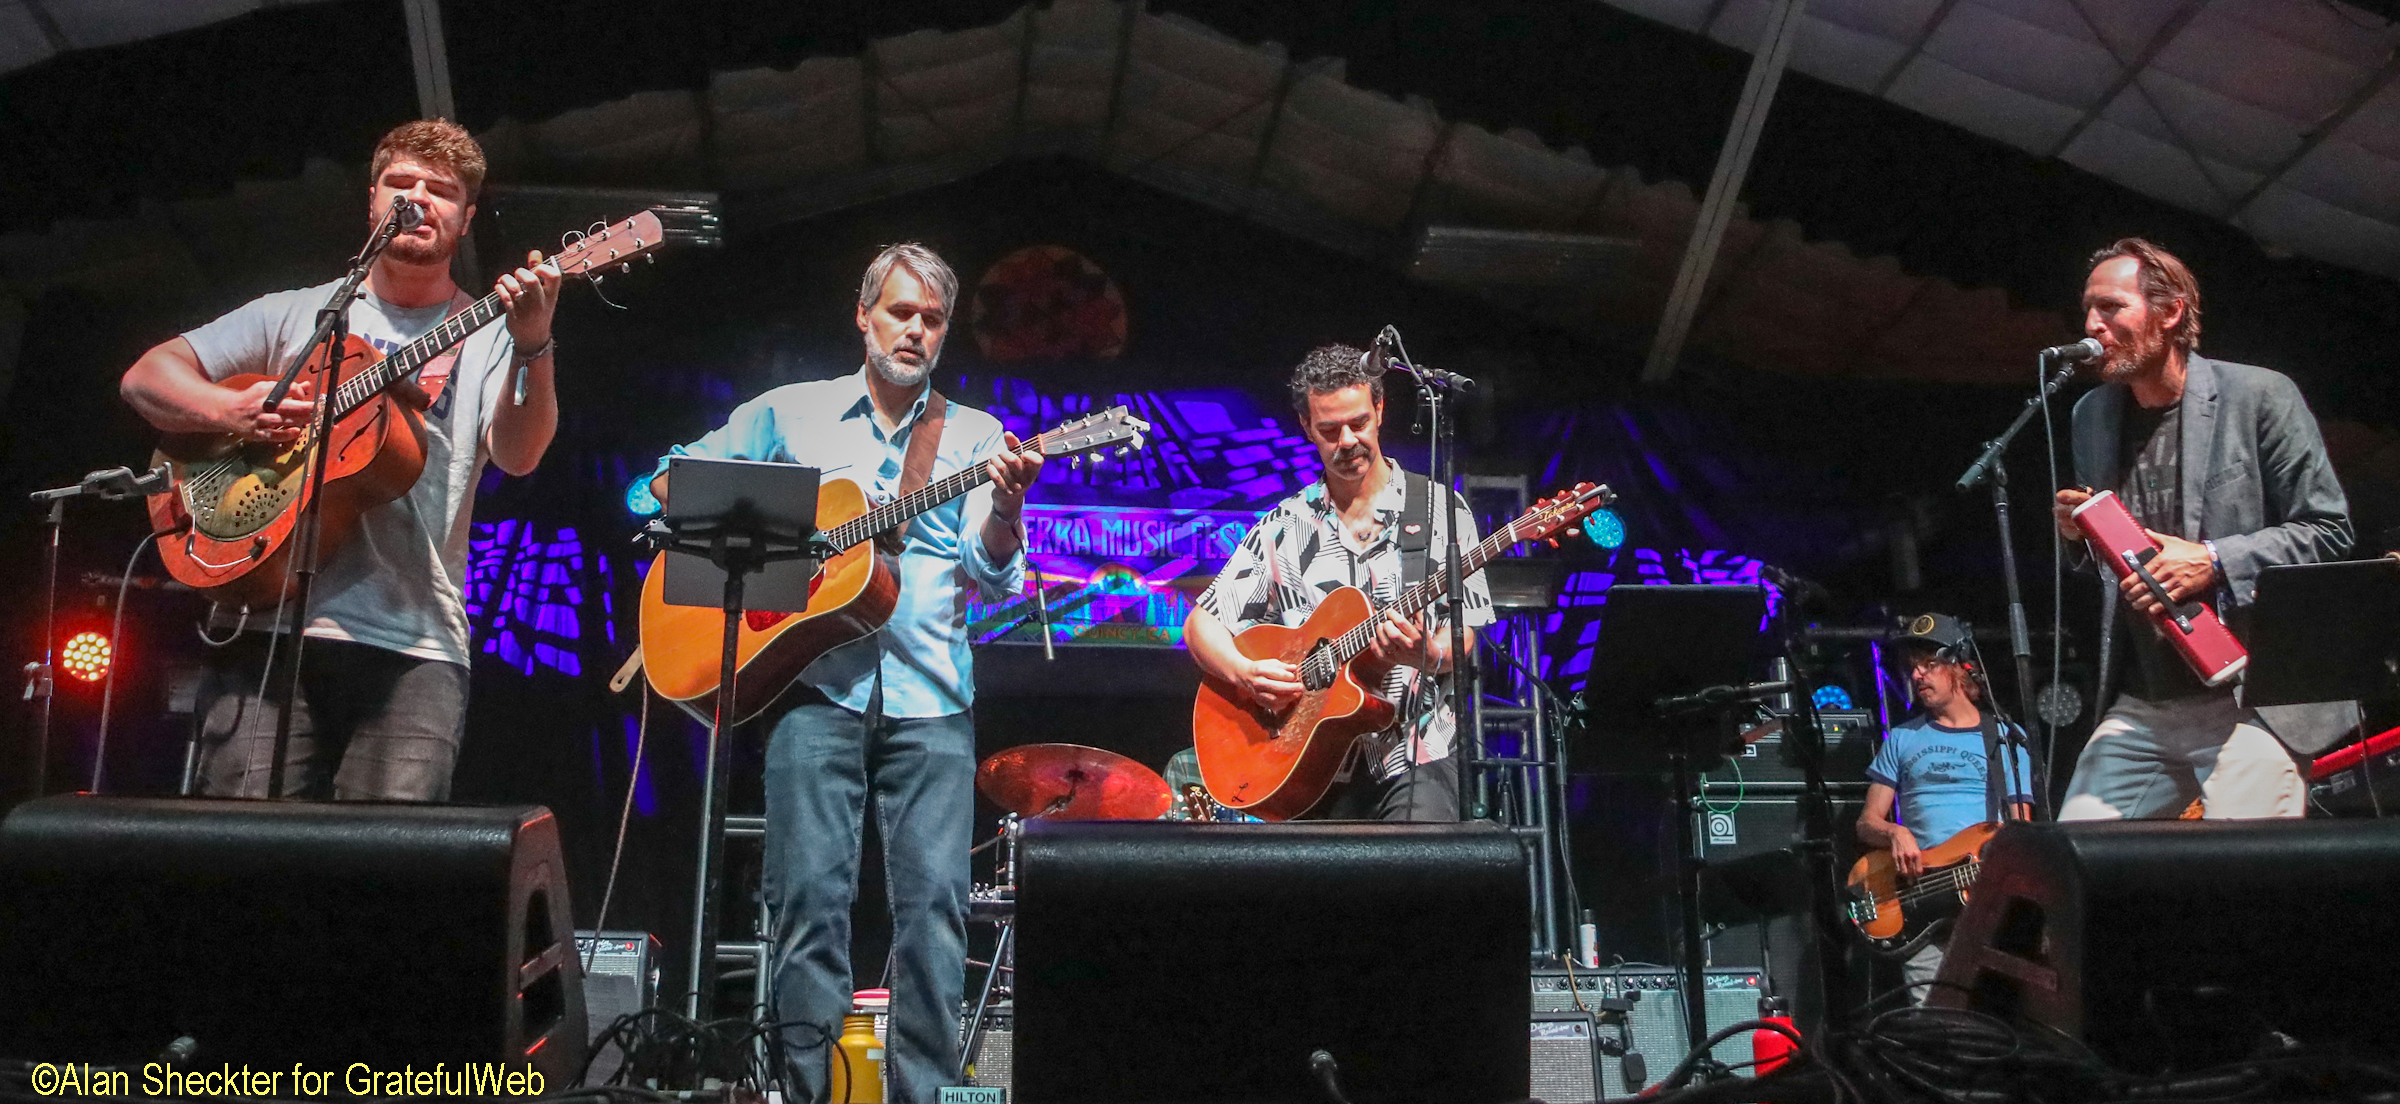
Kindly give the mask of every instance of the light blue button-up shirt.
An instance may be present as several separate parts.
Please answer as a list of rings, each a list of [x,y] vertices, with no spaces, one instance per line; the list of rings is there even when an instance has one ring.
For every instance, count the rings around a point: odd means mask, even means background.
[[[944,716],[968,710],[973,698],[972,654],[967,633],[968,586],[973,585],[988,601],[999,601],[1022,589],[1023,549],[1004,563],[993,563],[980,536],[992,508],[992,486],[988,484],[919,516],[908,526],[899,565],[900,592],[894,613],[882,631],[827,652],[803,673],[802,680],[848,710],[866,712],[880,673],[885,716],[914,718]],[[896,430],[887,435],[876,420],[863,368],[840,379],[782,385],[739,406],[722,427],[660,459],[661,473],[673,455],[793,463],[819,468],[822,480],[847,479],[862,487],[871,503],[896,497],[909,440],[927,401],[922,391]],[[1003,448],[1003,426],[990,414],[951,401],[931,476],[935,480],[986,460]]]

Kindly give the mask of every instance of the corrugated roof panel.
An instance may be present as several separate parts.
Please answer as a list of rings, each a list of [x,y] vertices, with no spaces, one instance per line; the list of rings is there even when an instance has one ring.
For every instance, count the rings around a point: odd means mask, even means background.
[[[2105,118],[2159,140],[2172,143],[2189,142],[2199,154],[2262,173],[2284,162],[2298,147],[2301,137],[2293,120],[2282,113],[2153,68],[2148,70],[2109,107]]]
[[[2332,112],[2357,89],[2380,59],[2364,64],[2337,57],[2275,34],[2265,33],[2248,22],[2223,14],[2223,6],[2214,5],[2202,11],[2153,61],[2151,69],[2280,116],[2290,126],[2303,126]]]
[[[2328,262],[2373,272],[2400,273],[2400,227],[2336,206],[2290,187],[2278,185],[2268,187],[2248,210],[2243,223],[2262,239]]]
[[[1926,43],[1924,54],[1995,83],[2055,103],[2080,109],[2101,100],[2119,71],[2108,51],[2085,34],[2067,34],[1975,3],[1960,3]]]
[[[2064,137],[2083,115],[2077,109],[2049,101],[1962,71],[1938,59],[1920,56],[1902,72],[1887,94],[1892,102],[2030,151],[2046,151]]]
[[[1927,21],[1941,8],[1944,0],[1812,0],[1805,11],[1808,17],[1846,30],[1887,39],[1897,47],[1918,37]]]
[[[2321,143],[2292,167],[2279,183],[2346,209],[2381,220],[2400,223],[2400,162],[2338,138]]]
[[[2262,175],[2213,161],[2208,163],[2215,182],[2203,173],[2191,152],[2104,118],[2094,122],[2061,155],[2062,160],[2147,195],[2183,207],[2223,217],[2231,201],[2255,185]]]
[[[1845,23],[1811,17],[1804,22],[1790,60],[1791,69],[1862,93],[1873,94],[1883,75],[1906,55],[1905,44],[1869,30],[1862,30]]]

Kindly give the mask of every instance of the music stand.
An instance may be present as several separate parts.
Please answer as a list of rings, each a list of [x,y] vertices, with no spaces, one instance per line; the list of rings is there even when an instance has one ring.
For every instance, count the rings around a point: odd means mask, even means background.
[[[2251,664],[2245,674],[2244,704],[2251,707],[2359,700],[2379,701],[2400,697],[2394,663],[2400,659],[2400,563],[2386,557],[2370,560],[2269,567],[2260,572],[2250,618]]]
[[[1708,1037],[1702,964],[1701,869],[1695,829],[1695,775],[1724,757],[1733,734],[1723,723],[1723,710],[1748,699],[1737,692],[1666,715],[1661,703],[1709,689],[1732,690],[1745,686],[1767,654],[1767,604],[1763,586],[1618,585],[1609,589],[1586,692],[1582,761],[1604,760],[1621,769],[1672,770],[1678,855],[1677,886],[1682,922],[1682,991],[1690,1051],[1698,1052]],[[1629,756],[1607,744],[1621,741],[1635,752]],[[1604,742],[1593,735],[1604,729],[1612,739]]]
[[[790,464],[675,456],[669,462],[669,500],[655,528],[665,530],[662,591],[667,604],[721,607],[724,619],[720,680],[706,754],[690,958],[690,988],[687,1013],[695,1021],[707,1021],[715,996],[716,899],[721,879],[721,855],[717,846],[724,829],[725,762],[720,744],[735,715],[738,632],[744,609],[795,613],[807,609],[810,582],[825,554],[815,523],[819,470]],[[758,575],[755,592],[747,580]]]

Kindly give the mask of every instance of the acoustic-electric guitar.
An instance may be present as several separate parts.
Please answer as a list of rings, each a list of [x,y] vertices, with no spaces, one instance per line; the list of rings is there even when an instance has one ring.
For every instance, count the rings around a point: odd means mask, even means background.
[[[1245,658],[1280,658],[1299,670],[1304,691],[1295,703],[1277,712],[1258,706],[1244,689],[1204,675],[1194,706],[1194,737],[1203,781],[1211,798],[1227,808],[1275,822],[1303,814],[1325,796],[1354,738],[1390,726],[1397,707],[1367,689],[1351,666],[1369,648],[1383,612],[1358,588],[1342,587],[1327,594],[1299,628],[1260,624],[1237,634],[1235,644]],[[1518,542],[1552,538],[1616,497],[1606,486],[1585,482],[1545,500],[1460,555],[1463,579]],[[1405,619],[1413,616],[1447,593],[1447,564],[1399,596],[1387,609]]]
[[[820,655],[879,630],[896,607],[899,583],[895,568],[877,551],[873,537],[896,531],[910,520],[990,481],[987,466],[980,462],[871,509],[864,492],[855,482],[839,478],[822,481],[818,490],[816,524],[833,553],[811,581],[808,608],[798,613],[747,611],[738,627],[733,714],[737,724],[764,712]],[[690,701],[715,692],[721,680],[724,613],[718,607],[679,606],[665,603],[663,553],[644,578],[640,614],[641,662],[655,691],[673,701]],[[1112,448],[1124,451],[1141,448],[1150,425],[1120,406],[1067,422],[1019,445],[1019,453],[1039,452],[1049,458],[1076,456]]]
[[[172,468],[173,484],[147,502],[162,561],[171,577],[220,602],[268,609],[280,603],[285,592],[285,566],[299,519],[311,498],[309,472],[321,437],[314,417],[299,440],[288,444],[250,442],[232,434],[188,433],[164,435],[152,461]],[[496,290],[386,357],[353,333],[340,348],[334,384],[321,392],[333,415],[320,514],[319,555],[328,560],[354,532],[359,515],[408,493],[425,467],[426,431],[419,406],[395,393],[393,386],[507,311]],[[550,259],[565,276],[592,275],[625,265],[664,244],[668,236],[655,212],[645,211],[571,243]],[[233,392],[277,377],[242,373],[216,383]],[[328,351],[320,347],[303,370],[302,380],[322,379]]]

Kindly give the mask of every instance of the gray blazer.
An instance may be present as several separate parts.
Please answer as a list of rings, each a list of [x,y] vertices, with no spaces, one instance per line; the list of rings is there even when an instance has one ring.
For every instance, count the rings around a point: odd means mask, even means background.
[[[2347,553],[2355,540],[2345,495],[2336,479],[2314,418],[2291,379],[2268,369],[2194,357],[2189,359],[2182,415],[2181,493],[2183,513],[2178,535],[2188,540],[2214,540],[2224,577],[2212,601],[2228,624],[2241,633],[2263,567],[2337,560]],[[2119,485],[2118,437],[2130,391],[2122,384],[2104,384],[2079,400],[2074,409],[2072,439],[2077,481],[2093,489],[2112,489]],[[2359,720],[2355,701],[2259,709],[2268,728],[2291,749],[2314,756],[2341,739]],[[2121,606],[2113,579],[2105,574],[2097,706],[2113,701],[2115,668],[2113,636]]]

